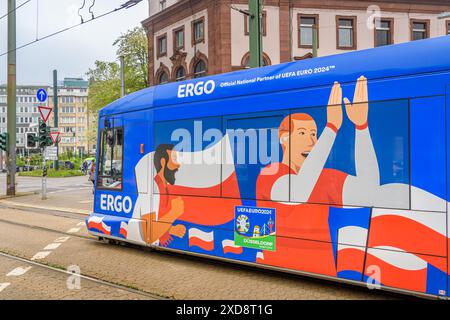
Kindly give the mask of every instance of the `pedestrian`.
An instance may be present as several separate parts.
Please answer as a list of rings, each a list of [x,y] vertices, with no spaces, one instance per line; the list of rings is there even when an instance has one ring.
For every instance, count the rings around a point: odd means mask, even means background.
[[[84,161],[82,164],[82,168],[83,174],[87,175],[85,174],[89,173],[87,171],[88,165],[87,161]]]
[[[91,163],[91,166],[89,172],[89,181],[92,181],[93,185],[93,192],[94,194],[95,184],[95,172],[96,168],[95,164],[95,160],[94,159]]]

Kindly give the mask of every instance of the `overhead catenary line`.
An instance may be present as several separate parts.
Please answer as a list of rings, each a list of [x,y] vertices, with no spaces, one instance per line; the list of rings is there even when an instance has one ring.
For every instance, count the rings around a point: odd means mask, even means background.
[[[7,55],[8,53],[22,49],[36,43],[47,39],[65,32],[87,23],[88,23],[119,11],[130,8],[135,5],[141,2],[143,0],[132,0],[124,4],[119,7],[95,17],[90,20],[68,27],[52,33],[37,39],[24,44],[13,49],[0,54],[0,57]]]
[[[28,3],[32,1],[33,0],[28,0],[24,2],[15,8],[11,10],[2,16],[1,15],[0,20],[6,17],[15,11],[16,11],[23,6]]]

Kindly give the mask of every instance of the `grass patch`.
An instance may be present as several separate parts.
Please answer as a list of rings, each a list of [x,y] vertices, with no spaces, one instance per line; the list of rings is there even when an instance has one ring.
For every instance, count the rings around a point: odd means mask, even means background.
[[[48,169],[47,172],[48,173],[47,177],[52,178],[60,178],[69,177],[82,176],[84,175],[81,171],[77,170],[66,170],[62,169],[57,171],[53,169]],[[25,172],[19,172],[18,176],[37,177],[42,177],[42,170],[33,170],[35,171]]]

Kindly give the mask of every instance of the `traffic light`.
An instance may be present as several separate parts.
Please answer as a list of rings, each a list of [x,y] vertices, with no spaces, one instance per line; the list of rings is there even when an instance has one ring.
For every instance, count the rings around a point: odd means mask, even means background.
[[[35,149],[39,146],[37,145],[39,141],[39,140],[36,134],[31,132],[26,134],[26,148],[29,149]]]
[[[4,151],[7,151],[8,147],[8,135],[7,133],[4,133],[0,134],[0,149]]]
[[[46,124],[44,121],[40,120],[39,125],[39,135],[38,139],[39,145],[40,148],[44,148],[53,144],[52,140],[50,136],[50,129]]]

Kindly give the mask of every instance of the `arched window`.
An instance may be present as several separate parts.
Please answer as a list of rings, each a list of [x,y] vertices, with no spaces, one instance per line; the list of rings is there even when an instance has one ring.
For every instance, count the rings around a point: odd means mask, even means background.
[[[175,75],[175,79],[176,81],[180,81],[185,80],[186,76],[184,67],[179,67],[176,71]]]
[[[203,60],[199,60],[195,65],[194,70],[194,78],[197,78],[202,77],[206,75],[206,65],[204,61]]]
[[[159,84],[163,84],[168,83],[169,78],[167,73],[166,72],[162,72],[159,76],[158,81]]]
[[[263,66],[267,66],[270,65],[270,64],[267,59],[267,58],[263,56]],[[249,64],[250,58],[249,56],[247,59],[246,57],[245,64],[245,68],[249,68]]]

